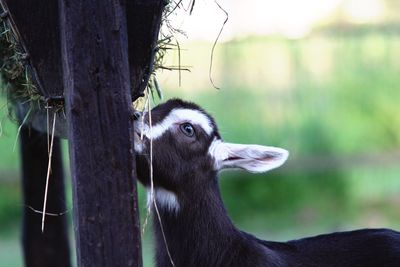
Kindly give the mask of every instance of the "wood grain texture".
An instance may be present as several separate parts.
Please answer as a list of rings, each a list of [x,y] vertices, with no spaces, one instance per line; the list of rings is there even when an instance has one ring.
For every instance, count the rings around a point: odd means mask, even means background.
[[[36,81],[40,90],[41,95],[47,98],[62,97],[64,91],[62,79],[62,68],[59,13],[59,0],[53,0],[44,1],[40,0],[4,0],[7,4],[8,8],[21,36],[23,42],[29,54],[29,58],[28,62],[34,72]],[[158,35],[161,22],[162,13],[167,2],[163,0],[131,0],[126,2],[126,10],[128,37],[129,62],[132,75],[130,76],[131,82],[132,99],[135,100],[142,94],[147,84],[153,69],[153,64]],[[109,23],[116,23],[115,19]],[[92,13],[89,9],[88,13]]]
[[[47,1],[37,0],[5,0],[22,39],[29,55],[28,63],[32,68],[37,83],[38,83],[41,95],[47,98],[52,97],[63,96],[62,70],[61,59],[61,51],[59,31],[58,6],[58,0],[52,0]]]
[[[133,101],[142,95],[148,83],[151,74],[154,70],[153,64],[156,51],[157,41],[161,23],[162,13],[167,2],[163,0],[136,0],[134,1],[127,1],[128,45],[131,77],[131,83],[133,95],[132,97]]]
[[[133,146],[133,124],[130,118],[131,110],[131,99],[128,54],[128,43],[125,7],[125,1],[107,0],[60,0],[60,17],[65,93],[71,168],[73,183],[74,226],[77,248],[78,266],[132,266],[136,267],[142,265],[137,201],[135,164]]]

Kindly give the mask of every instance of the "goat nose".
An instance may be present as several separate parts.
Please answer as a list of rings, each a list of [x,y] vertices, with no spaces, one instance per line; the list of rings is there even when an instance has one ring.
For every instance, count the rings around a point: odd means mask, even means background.
[[[133,115],[133,119],[135,120],[139,120],[141,118],[142,114],[142,113],[138,111],[134,111]]]

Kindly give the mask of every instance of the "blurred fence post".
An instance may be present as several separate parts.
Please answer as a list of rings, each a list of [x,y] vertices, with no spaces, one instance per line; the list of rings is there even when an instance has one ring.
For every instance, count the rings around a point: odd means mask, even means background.
[[[45,230],[42,234],[41,229],[42,214],[34,211],[33,209],[40,211],[42,209],[48,162],[48,142],[47,135],[26,127],[22,127],[20,135],[23,179],[23,195],[24,199],[23,216],[23,249],[25,266],[30,267],[70,267],[70,253],[66,217],[65,213],[58,216],[47,216],[45,223]],[[49,185],[47,212],[52,213],[60,213],[65,212],[66,208],[65,202],[64,179],[60,141],[56,137],[54,141],[52,160],[52,168]]]

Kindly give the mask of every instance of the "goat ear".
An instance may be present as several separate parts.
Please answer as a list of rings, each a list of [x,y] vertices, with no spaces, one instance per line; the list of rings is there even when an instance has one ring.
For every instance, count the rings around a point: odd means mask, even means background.
[[[288,158],[289,152],[281,148],[257,145],[248,145],[227,143],[217,140],[210,149],[210,152],[214,158],[217,170],[220,170],[230,168],[239,168],[255,173],[262,173],[281,166],[286,160]]]

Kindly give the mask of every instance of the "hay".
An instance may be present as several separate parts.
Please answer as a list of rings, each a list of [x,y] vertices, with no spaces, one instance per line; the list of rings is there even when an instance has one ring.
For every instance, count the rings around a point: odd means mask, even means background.
[[[31,69],[28,63],[28,54],[25,50],[20,41],[16,30],[9,18],[9,16],[4,6],[0,3],[0,27],[0,73],[4,86],[3,90],[5,90],[9,102],[14,103],[20,102],[25,103],[32,103],[32,105],[39,104],[41,97],[37,87],[33,80]]]
[[[3,81],[3,90],[7,96],[8,102],[12,105],[19,103],[28,103],[32,109],[38,109],[42,110],[50,106],[56,106],[57,111],[63,110],[64,103],[61,101],[51,101],[55,103],[49,103],[50,100],[41,95],[39,86],[35,78],[32,66],[29,63],[29,56],[20,39],[19,34],[11,18],[8,14],[7,8],[1,0],[0,2],[0,76]],[[156,75],[159,70],[179,71],[179,84],[181,84],[181,71],[189,71],[188,67],[181,66],[180,61],[180,47],[175,35],[185,35],[185,33],[175,27],[171,24],[170,17],[176,14],[177,9],[189,10],[192,12],[195,1],[190,1],[188,7],[184,7],[182,0],[177,2],[171,1],[165,8],[163,13],[161,22],[164,27],[160,31],[155,50],[155,54],[151,76],[147,85],[153,97],[156,95],[161,99],[163,95],[161,89],[157,82]],[[179,61],[178,66],[165,66],[165,55],[171,50],[178,50],[179,54]]]
[[[209,79],[214,88],[219,90],[220,88],[217,86],[216,86],[212,77],[212,69],[214,56],[214,52],[217,44],[222,33],[227,22],[228,22],[229,16],[228,12],[215,0],[215,3],[218,7],[225,15],[225,19],[215,40],[212,47],[211,54],[209,69]]]
[[[44,232],[47,203],[48,190],[49,186],[49,181],[51,172],[52,160],[53,148],[55,132],[55,129],[57,114],[55,113],[54,112],[52,125],[51,140],[49,145],[48,143],[48,165],[46,179],[45,189],[43,205],[43,209],[41,225],[41,229],[42,233]]]

